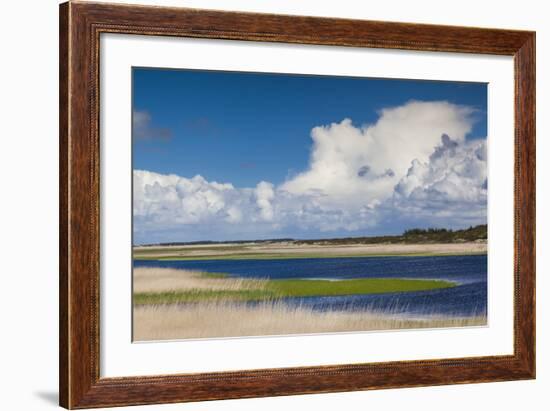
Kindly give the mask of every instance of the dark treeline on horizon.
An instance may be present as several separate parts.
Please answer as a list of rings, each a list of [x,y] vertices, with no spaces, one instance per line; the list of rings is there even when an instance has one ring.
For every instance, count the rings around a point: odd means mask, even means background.
[[[280,238],[256,240],[204,241],[176,242],[168,242],[149,244],[144,244],[141,246],[172,246],[195,245],[228,244],[292,242],[296,244],[321,244],[325,245],[336,244],[365,244],[388,243],[452,243],[467,242],[487,239],[487,224],[483,225],[471,226],[469,228],[456,230],[441,228],[414,228],[406,230],[400,235],[349,237],[318,239],[306,239]]]

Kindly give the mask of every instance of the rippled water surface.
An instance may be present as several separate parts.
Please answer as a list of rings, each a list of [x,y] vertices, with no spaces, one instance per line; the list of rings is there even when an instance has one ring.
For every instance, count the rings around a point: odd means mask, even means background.
[[[304,305],[320,310],[361,310],[366,309],[396,312],[406,314],[485,315],[487,308],[487,255],[470,255],[465,256],[395,257],[374,257],[291,259],[259,260],[199,260],[177,261],[158,261],[134,260],[134,267],[165,267],[198,270],[209,272],[223,272],[235,277],[281,279],[330,279],[335,280],[359,278],[407,278],[436,279],[453,281],[459,283],[456,287],[436,290],[365,295],[293,298],[286,298],[286,303]]]

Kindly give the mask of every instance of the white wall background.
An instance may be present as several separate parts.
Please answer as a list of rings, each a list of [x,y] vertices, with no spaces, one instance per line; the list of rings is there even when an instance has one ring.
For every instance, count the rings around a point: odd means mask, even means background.
[[[3,261],[0,272],[1,336],[0,351],[1,409],[30,410],[55,409],[57,402],[57,322],[58,276],[57,240],[58,102],[57,94],[58,18],[57,0],[27,0],[23,2],[6,2],[2,6],[0,84],[0,248]],[[547,409],[546,399],[550,388],[550,327],[550,305],[545,298],[550,292],[550,258],[548,254],[550,219],[544,211],[550,207],[550,189],[546,179],[550,177],[549,145],[550,122],[544,114],[550,111],[549,83],[550,61],[550,14],[544,2],[535,0],[487,2],[464,0],[460,2],[389,0],[381,2],[290,0],[177,0],[149,1],[133,0],[141,3],[181,5],[204,8],[339,17],[537,30],[538,180],[538,221],[537,250],[538,256],[537,313],[538,379],[531,381],[346,393],[173,405],[138,407],[153,410],[227,410],[332,409],[349,410],[382,409],[433,410],[496,409],[500,411],[523,409],[539,410]]]

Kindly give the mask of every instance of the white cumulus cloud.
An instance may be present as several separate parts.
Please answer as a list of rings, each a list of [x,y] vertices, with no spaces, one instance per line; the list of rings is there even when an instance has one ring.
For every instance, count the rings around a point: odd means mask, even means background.
[[[437,146],[426,162],[414,159],[406,174],[394,188],[391,206],[395,211],[400,213],[402,218],[412,217],[421,218],[443,224],[447,220],[451,220],[455,224],[465,225],[479,223],[480,218],[485,218],[486,214],[487,194],[487,149],[485,140],[477,140],[460,143],[451,139],[448,135],[444,134],[441,139],[441,144]]]
[[[409,226],[414,223],[454,226],[484,222],[486,214],[487,178],[486,169],[486,140],[466,140],[466,135],[472,130],[474,109],[445,102],[426,102],[412,101],[401,106],[380,111],[378,121],[371,125],[355,126],[350,119],[324,126],[315,127],[311,132],[312,144],[308,168],[277,186],[262,180],[254,187],[235,187],[231,184],[208,181],[198,174],[191,178],[174,175],[165,175],[143,170],[134,170],[134,228],[137,242],[170,241],[184,241],[200,239],[229,239],[308,235],[313,236],[334,233],[368,234],[370,228],[398,221]]]
[[[293,193],[316,192],[325,194],[328,201],[349,205],[384,199],[390,196],[393,187],[407,171],[413,159],[426,161],[444,133],[452,135],[455,140],[462,142],[472,127],[472,109],[443,102],[422,102],[412,101],[400,107],[382,110],[379,119],[375,124],[355,127],[349,119],[329,125],[314,128],[311,133],[313,143],[310,168],[283,184],[282,189]]]
[[[257,201],[257,204],[260,210],[260,214],[263,219],[269,221],[273,219],[274,215],[273,207],[271,202],[272,202],[275,196],[273,184],[263,181],[256,186],[255,192],[256,197]]]

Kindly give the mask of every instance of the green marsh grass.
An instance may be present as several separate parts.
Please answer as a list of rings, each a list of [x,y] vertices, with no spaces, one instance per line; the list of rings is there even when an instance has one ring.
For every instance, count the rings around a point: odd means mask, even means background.
[[[354,279],[334,281],[328,280],[263,280],[263,287],[256,288],[228,289],[200,289],[172,290],[160,292],[142,292],[134,293],[134,304],[138,305],[145,304],[171,304],[207,301],[258,301],[289,297],[333,296],[418,291],[452,287],[456,284],[447,281],[385,278],[372,278],[368,279]]]
[[[339,280],[274,280],[234,278],[222,273],[209,273],[181,269],[140,267],[134,269],[134,299],[133,336],[135,341],[144,341],[168,339],[203,338],[239,336],[295,334],[396,329],[478,326],[486,324],[486,317],[475,315],[470,317],[442,316],[436,317],[428,313],[420,318],[407,318],[395,310],[389,309],[382,312],[367,308],[363,311],[330,311],[322,312],[300,305],[290,306],[282,301],[282,297],[302,297],[320,295],[340,295],[415,291],[451,287],[453,283],[445,281],[385,278]],[[246,304],[253,300],[255,304]]]

